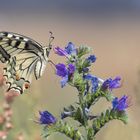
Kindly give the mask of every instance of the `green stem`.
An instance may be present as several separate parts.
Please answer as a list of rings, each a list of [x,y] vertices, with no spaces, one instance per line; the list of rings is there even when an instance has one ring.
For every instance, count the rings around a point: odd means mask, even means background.
[[[91,105],[95,104],[99,99],[100,95],[99,92],[93,94],[89,93],[85,96],[86,106],[88,109],[92,106]]]
[[[82,110],[83,118],[83,122],[85,124],[83,124],[85,128],[88,124],[87,121],[87,116],[85,110],[85,105],[83,95],[83,93],[79,93],[79,100],[80,106]]]

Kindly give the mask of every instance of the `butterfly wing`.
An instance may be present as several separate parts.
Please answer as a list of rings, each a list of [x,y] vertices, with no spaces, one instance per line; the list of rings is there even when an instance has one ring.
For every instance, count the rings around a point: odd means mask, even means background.
[[[5,63],[6,62],[12,57],[20,53],[21,53],[26,50],[27,51],[35,54],[38,55],[38,52],[42,52],[43,54],[43,50],[41,45],[35,41],[29,38],[18,34],[7,32],[0,32],[0,58],[1,62]]]
[[[19,91],[21,93],[23,93],[24,90],[28,88],[31,82],[33,72],[37,80],[40,76],[41,76],[46,65],[46,62],[44,58],[43,60],[43,50],[41,46],[36,42],[31,39],[28,38],[17,34],[4,32],[0,32],[0,58],[1,62],[6,63],[7,63],[6,67],[4,69],[4,75],[6,78],[6,82],[8,86],[9,86],[8,91],[12,89]]]

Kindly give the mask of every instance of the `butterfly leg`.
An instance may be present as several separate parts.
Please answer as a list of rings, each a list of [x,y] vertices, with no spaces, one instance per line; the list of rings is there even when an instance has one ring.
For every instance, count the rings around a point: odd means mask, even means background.
[[[55,72],[56,68],[55,70],[55,64],[52,60],[48,60],[48,62],[54,70]]]

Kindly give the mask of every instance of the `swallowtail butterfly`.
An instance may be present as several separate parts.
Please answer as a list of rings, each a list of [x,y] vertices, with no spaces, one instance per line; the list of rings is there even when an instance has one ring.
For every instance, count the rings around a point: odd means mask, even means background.
[[[49,45],[47,47],[43,47],[38,43],[32,39],[28,37],[16,33],[8,32],[0,32],[0,60],[2,63],[6,63],[6,67],[4,69],[4,76],[6,79],[6,83],[8,86],[8,87],[7,91],[12,90],[10,89],[18,91],[21,95],[24,91],[24,90],[29,88],[32,78],[33,74],[34,75],[36,79],[40,78],[42,75],[48,61],[48,57],[51,49],[51,43],[53,39],[52,34],[52,33],[49,41]]]

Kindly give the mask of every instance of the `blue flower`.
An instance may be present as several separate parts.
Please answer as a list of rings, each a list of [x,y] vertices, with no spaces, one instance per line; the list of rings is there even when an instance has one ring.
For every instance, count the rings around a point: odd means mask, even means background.
[[[90,55],[87,59],[90,63],[94,63],[96,60],[96,56],[94,55]]]
[[[89,80],[90,80],[92,85],[91,92],[96,92],[96,91],[98,87],[99,81],[97,77],[90,74],[88,74],[84,76],[84,79]]]
[[[60,81],[62,89],[67,83],[68,81],[68,75],[64,76],[66,77],[63,77],[61,81]]]
[[[67,69],[65,65],[65,64],[60,63],[56,65],[55,64],[56,70],[56,74],[61,77],[65,77],[68,73]]]
[[[72,54],[76,54],[77,52],[77,50],[72,42],[69,42],[67,46],[66,45],[65,50],[70,56]]]
[[[124,110],[130,106],[130,101],[128,97],[129,96],[124,95],[124,96],[121,97],[123,98],[118,99],[116,96],[112,102],[113,109],[115,110],[122,111],[126,111]]]
[[[41,111],[43,112],[39,111],[40,116],[39,121],[40,124],[44,124],[48,125],[55,124],[57,120],[56,119],[52,114],[47,111]]]
[[[55,47],[57,48],[54,48],[54,52],[60,56],[67,56],[69,54],[67,52],[59,47]]]
[[[66,45],[65,49],[61,49],[60,47],[56,47],[54,48],[54,52],[60,56],[64,56],[69,57],[71,55],[76,55],[77,54],[77,50],[72,42],[69,42],[67,46]]]
[[[99,81],[97,77],[95,77],[91,80],[92,86],[91,92],[96,92],[96,91],[98,87]]]
[[[73,113],[69,111],[65,111],[61,113],[61,119],[63,119],[67,117],[72,116]]]
[[[75,67],[73,64],[68,64],[68,70],[69,74],[73,74],[76,68]]]
[[[88,74],[84,76],[84,79],[88,80],[92,80],[94,76],[90,74]]]
[[[121,86],[121,81],[120,83],[121,79],[119,76],[114,79],[108,78],[110,79],[105,80],[102,85],[102,89],[105,90],[110,89],[111,90],[116,88],[120,88]]]
[[[60,63],[56,65],[55,64],[56,70],[56,74],[61,77],[62,77],[61,81],[60,81],[62,89],[65,85],[66,85],[68,81],[71,77],[75,71],[76,69],[74,65],[72,64],[68,64],[68,69],[65,64]]]
[[[85,69],[84,67],[82,71],[85,73],[87,73],[89,70],[90,69],[86,67]]]

